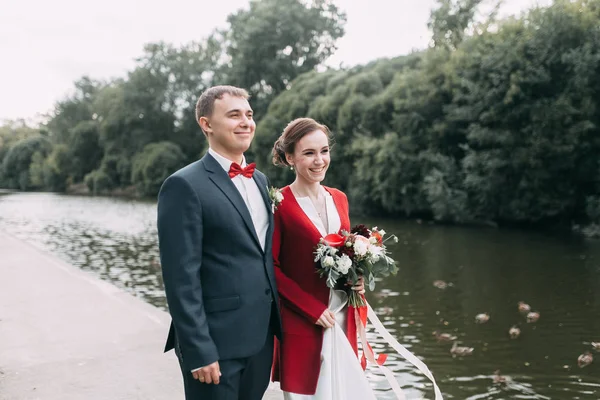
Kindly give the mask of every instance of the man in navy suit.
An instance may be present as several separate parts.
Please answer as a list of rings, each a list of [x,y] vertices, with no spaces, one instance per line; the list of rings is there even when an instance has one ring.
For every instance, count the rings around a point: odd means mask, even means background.
[[[158,197],[158,228],[160,255],[165,289],[172,322],[165,350],[175,349],[182,370],[186,400],[260,400],[268,387],[273,351],[273,335],[280,337],[281,326],[271,247],[273,219],[268,191],[268,179],[251,164],[247,166],[244,154],[251,144],[256,127],[246,90],[230,86],[216,86],[205,91],[199,99],[196,108],[196,118],[209,143],[209,150],[203,158],[179,170],[165,180]]]

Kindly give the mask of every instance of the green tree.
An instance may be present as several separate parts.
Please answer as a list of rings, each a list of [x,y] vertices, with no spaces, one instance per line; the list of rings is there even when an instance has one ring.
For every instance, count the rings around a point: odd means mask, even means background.
[[[35,136],[20,141],[10,148],[3,160],[2,169],[2,174],[5,185],[9,188],[23,190],[28,190],[34,188],[30,178],[29,168],[35,153],[39,153],[41,157],[45,157],[51,150],[52,146],[50,142],[46,137],[40,136]]]
[[[354,209],[396,215],[430,215],[438,220],[464,222],[476,220],[516,223],[568,222],[583,218],[594,219],[597,200],[600,196],[598,156],[600,152],[598,101],[600,97],[600,32],[597,28],[600,17],[598,0],[557,1],[551,7],[534,9],[520,18],[510,18],[496,24],[496,30],[478,29],[476,35],[469,35],[475,28],[477,2],[445,3],[449,14],[464,14],[453,22],[458,28],[456,35],[443,36],[451,42],[408,57],[381,61],[343,71],[311,72],[300,76],[292,82],[289,89],[274,99],[258,128],[255,151],[258,161],[278,185],[288,183],[294,178],[288,170],[275,171],[269,166],[271,145],[291,118],[308,115],[326,124],[334,131],[336,141],[327,183],[349,191]]]
[[[84,181],[90,192],[94,195],[108,194],[115,185],[111,178],[101,169],[98,169],[91,172],[85,176]]]
[[[178,48],[172,45],[164,43],[155,43],[146,45],[144,49],[144,55],[138,59],[138,65],[142,68],[161,74],[167,78],[167,85],[164,96],[166,100],[163,108],[168,110],[175,118],[175,125],[169,135],[169,140],[179,145],[186,155],[187,161],[194,161],[206,148],[207,143],[195,119],[195,105],[200,94],[209,87],[218,82],[227,82],[226,78],[220,75],[224,72],[219,68],[220,60],[223,56],[223,43],[217,39],[218,35],[214,34],[204,41],[190,43]]]
[[[470,196],[474,213],[505,221],[530,222],[554,220],[567,222],[583,215],[587,196],[594,194],[599,150],[598,132],[599,118],[597,113],[600,90],[600,33],[597,28],[600,15],[597,8],[591,7],[594,2],[581,1],[575,2],[557,1],[550,8],[532,10],[524,20],[508,20],[497,34],[485,34],[467,43],[456,56],[455,98],[448,111],[451,118],[460,118],[467,122],[466,137],[466,155],[463,161],[465,184]]]
[[[31,161],[29,165],[29,173],[30,189],[42,189],[44,185],[44,170],[46,157],[40,151],[36,151],[31,157]]]
[[[102,160],[99,168],[94,171],[99,171],[109,179],[104,179],[104,176],[100,177],[102,182],[102,190],[109,189],[113,189],[117,187],[125,187],[131,185],[131,160],[123,154],[106,154]]]
[[[71,140],[69,149],[72,157],[71,169],[69,172],[75,182],[81,182],[84,176],[98,167],[103,155],[103,151],[99,141],[99,128],[97,120],[79,122],[72,130],[70,134]]]
[[[50,139],[55,143],[63,143],[68,144],[71,139],[70,132],[78,123],[96,118],[93,104],[98,93],[104,88],[104,83],[92,79],[85,76],[75,82],[73,94],[56,103],[53,111],[48,122],[44,127],[48,130]]]
[[[164,180],[175,171],[183,166],[185,161],[185,156],[181,149],[173,142],[161,142],[148,144],[141,153],[137,154],[133,162],[132,175],[132,181],[138,188],[141,194],[145,196],[153,196],[157,195]]]
[[[31,189],[40,189],[63,192],[66,189],[73,160],[67,146],[63,144],[59,144],[54,146],[51,152],[45,158],[42,152],[36,151],[33,155],[29,170],[31,185]]]
[[[223,35],[228,61],[226,65],[226,74],[228,81],[235,85],[249,89],[253,99],[253,106],[259,118],[273,98],[287,89],[292,81],[301,74],[312,70],[323,62],[335,51],[337,39],[343,36],[346,17],[342,11],[329,0],[316,0],[309,3],[299,0],[251,0],[249,10],[241,10],[228,17],[229,27]]]
[[[355,166],[351,175],[350,194],[353,201],[353,208],[369,214],[392,214],[409,216],[419,215],[427,210],[427,200],[421,189],[422,177],[421,164],[416,147],[407,136],[402,137],[394,133],[389,133],[380,138],[363,138],[355,142],[353,152],[356,158]]]
[[[14,144],[25,139],[40,135],[41,133],[40,129],[28,126],[24,120],[16,120],[14,121],[7,121],[2,125],[0,127],[0,187],[8,187],[8,183],[4,179],[2,166],[4,158]]]
[[[468,34],[469,29],[473,30],[476,19],[477,13],[481,5],[487,1],[483,0],[437,0],[437,7],[431,11],[428,27],[432,32],[432,42],[434,47],[440,47],[450,49],[456,49]],[[495,5],[484,24],[490,24],[494,19],[503,0],[495,1]]]

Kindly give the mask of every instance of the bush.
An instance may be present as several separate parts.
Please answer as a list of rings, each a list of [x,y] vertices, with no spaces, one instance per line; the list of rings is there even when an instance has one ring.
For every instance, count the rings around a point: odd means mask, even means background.
[[[52,146],[48,139],[42,136],[36,136],[31,138],[25,139],[18,142],[11,148],[3,159],[2,168],[3,181],[8,188],[23,190],[28,190],[36,188],[36,185],[32,184],[29,171],[35,152],[40,154],[37,158],[45,158],[52,148]]]
[[[99,169],[91,172],[85,176],[84,181],[86,185],[89,189],[91,193],[95,195],[106,194],[115,187],[114,181],[103,170]]]
[[[171,142],[164,141],[146,145],[141,153],[138,153],[134,158],[131,178],[132,183],[136,185],[140,193],[145,196],[153,196],[157,195],[162,184],[166,178],[185,164],[186,158],[180,147]]]
[[[128,186],[131,182],[131,162],[127,156],[123,154],[109,154],[104,156],[99,169],[105,173],[108,176],[115,186]]]
[[[94,121],[86,121],[78,123],[72,130],[71,135],[71,152],[73,159],[72,173],[73,179],[77,182],[81,181],[86,174],[97,168],[102,158],[103,150],[99,142],[98,124]]]

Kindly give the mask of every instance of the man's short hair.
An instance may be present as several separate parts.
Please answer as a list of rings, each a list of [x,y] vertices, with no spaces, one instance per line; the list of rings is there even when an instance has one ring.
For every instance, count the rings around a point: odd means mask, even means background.
[[[195,110],[196,117],[196,121],[199,121],[200,117],[204,117],[211,116],[214,108],[214,104],[217,99],[221,99],[225,94],[229,94],[230,96],[239,97],[246,99],[250,97],[247,91],[244,89],[232,86],[224,85],[211,87],[203,92],[197,102]]]

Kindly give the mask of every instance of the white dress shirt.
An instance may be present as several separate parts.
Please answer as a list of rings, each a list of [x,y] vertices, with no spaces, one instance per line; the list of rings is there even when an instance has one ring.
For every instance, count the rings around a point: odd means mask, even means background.
[[[240,174],[231,179],[244,201],[251,216],[256,233],[263,251],[265,250],[266,236],[268,228],[269,217],[267,208],[256,182],[253,178],[247,178]],[[208,153],[214,157],[228,174],[230,167],[233,162],[214,151],[213,149],[209,148]],[[246,161],[244,156],[241,166],[243,169],[247,165]]]

